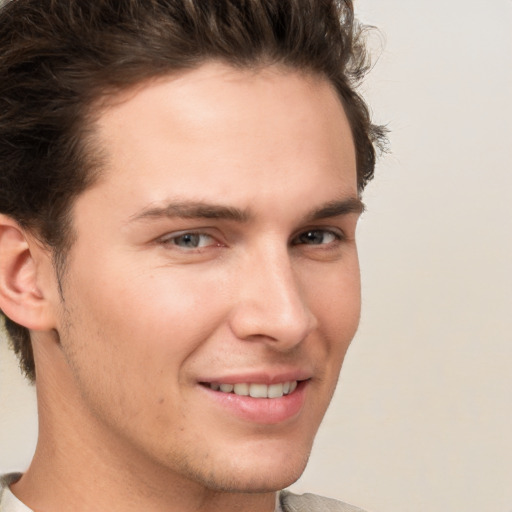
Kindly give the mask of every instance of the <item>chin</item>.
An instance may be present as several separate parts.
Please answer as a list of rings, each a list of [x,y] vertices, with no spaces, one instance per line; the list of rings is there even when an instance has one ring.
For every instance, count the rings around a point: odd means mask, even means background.
[[[297,447],[293,454],[285,453],[280,453],[276,450],[266,456],[260,453],[258,457],[252,457],[243,455],[235,457],[229,467],[225,466],[222,472],[213,470],[204,482],[206,487],[219,492],[252,493],[262,493],[279,491],[289,486],[299,479],[306,467],[309,457],[310,450],[304,451]]]
[[[204,487],[216,492],[237,493],[242,493],[247,494],[276,492],[286,488],[298,480],[306,467],[306,462],[299,468],[295,468],[292,470],[279,471],[279,468],[265,467],[260,467],[255,471],[246,474],[242,472],[235,475],[223,475],[223,477],[216,476],[203,482]]]

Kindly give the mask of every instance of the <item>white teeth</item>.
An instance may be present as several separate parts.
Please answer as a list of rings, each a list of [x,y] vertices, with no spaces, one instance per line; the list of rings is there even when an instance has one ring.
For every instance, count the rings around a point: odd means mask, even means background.
[[[297,381],[289,381],[285,382],[268,385],[259,383],[244,383],[230,384],[210,383],[209,386],[212,390],[227,393],[233,393],[240,396],[250,396],[254,398],[279,398],[293,392],[297,387]]]
[[[235,384],[234,387],[234,393],[241,396],[248,396],[249,394],[249,384],[245,383],[241,383],[239,384]]]
[[[283,396],[283,384],[272,384],[274,385],[269,385],[268,388],[267,394],[268,398],[278,398]]]
[[[249,385],[249,395],[254,398],[267,398],[268,390],[268,386],[264,384],[254,384],[254,383]]]

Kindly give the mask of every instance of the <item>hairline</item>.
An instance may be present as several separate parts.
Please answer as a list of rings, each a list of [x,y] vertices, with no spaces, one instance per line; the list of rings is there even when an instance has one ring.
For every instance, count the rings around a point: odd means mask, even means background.
[[[109,155],[108,150],[101,139],[98,125],[103,114],[111,108],[127,102],[142,89],[149,85],[161,83],[173,78],[178,79],[209,64],[218,63],[230,69],[251,72],[257,74],[271,69],[283,74],[294,74],[310,80],[318,80],[327,83],[340,102],[350,127],[353,147],[356,151],[351,122],[346,112],[345,101],[334,80],[309,66],[301,66],[288,62],[284,59],[274,59],[270,56],[264,56],[243,62],[230,61],[229,59],[216,57],[204,57],[192,65],[175,68],[169,67],[166,71],[149,73],[144,77],[119,87],[114,85],[98,87],[82,105],[75,129],[79,139],[79,150],[83,156],[81,172],[86,176],[87,186],[77,194],[70,197],[63,218],[64,235],[60,244],[54,247],[49,246],[37,227],[28,229],[50,252],[61,298],[64,301],[62,283],[66,273],[69,254],[78,236],[74,226],[73,217],[75,203],[80,196],[92,187],[100,183],[103,175],[108,172]],[[356,164],[356,175],[359,182],[358,170]]]

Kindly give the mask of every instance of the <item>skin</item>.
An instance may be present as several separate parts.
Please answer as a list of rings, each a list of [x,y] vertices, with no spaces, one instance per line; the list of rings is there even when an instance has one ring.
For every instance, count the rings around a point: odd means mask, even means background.
[[[35,510],[190,511],[273,511],[275,491],[295,482],[304,469],[317,430],[334,391],[343,359],[357,328],[360,310],[360,284],[355,232],[361,205],[357,194],[355,156],[349,125],[338,97],[326,80],[275,67],[240,71],[215,62],[180,75],[145,83],[119,96],[100,112],[96,129],[106,159],[102,178],[76,200],[72,213],[76,239],[68,257],[60,296],[49,253],[24,233],[32,262],[23,279],[36,288],[39,308],[25,324],[31,327],[36,361],[40,428],[38,447],[31,466],[12,491]],[[250,376],[269,381],[299,373],[304,381],[299,411],[282,420],[251,421],[219,403],[200,382]]]

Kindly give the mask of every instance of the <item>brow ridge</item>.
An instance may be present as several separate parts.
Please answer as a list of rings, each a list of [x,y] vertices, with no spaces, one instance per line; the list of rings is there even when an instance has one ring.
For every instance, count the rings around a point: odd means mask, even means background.
[[[187,219],[217,219],[228,220],[243,223],[247,222],[253,217],[249,211],[229,206],[212,204],[199,201],[192,202],[173,202],[163,206],[157,206],[146,208],[132,216],[130,220],[134,221],[164,217],[177,217]],[[305,216],[305,220],[319,220],[353,213],[360,214],[364,211],[365,207],[362,201],[356,197],[351,197],[346,199],[334,200],[327,203],[309,213]]]
[[[331,201],[317,209],[313,210],[308,217],[312,220],[318,220],[350,214],[362,214],[365,209],[364,203],[357,197],[350,197],[350,198],[339,200],[335,200]]]
[[[200,202],[175,202],[162,207],[151,207],[143,210],[132,217],[132,220],[139,220],[163,217],[178,217],[188,219],[204,218],[209,219],[221,219],[230,220],[238,222],[247,222],[250,217],[249,212],[235,207],[211,204]]]

